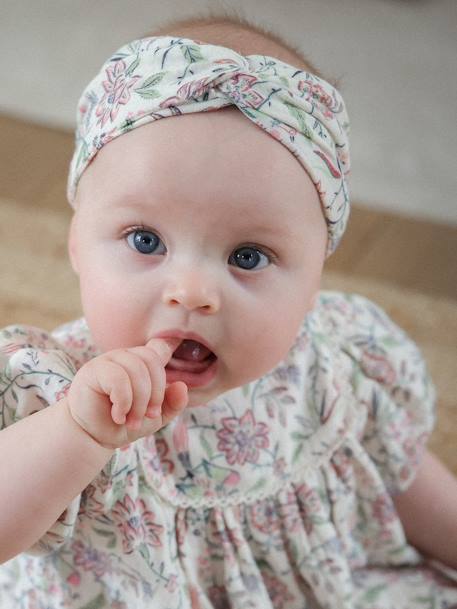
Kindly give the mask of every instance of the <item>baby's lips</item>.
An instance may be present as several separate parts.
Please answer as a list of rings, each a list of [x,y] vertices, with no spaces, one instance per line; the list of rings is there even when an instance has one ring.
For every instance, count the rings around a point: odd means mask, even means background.
[[[153,338],[146,343],[146,347],[153,349],[159,356],[163,364],[166,365],[171,358],[173,353],[182,341],[182,339],[176,338]]]

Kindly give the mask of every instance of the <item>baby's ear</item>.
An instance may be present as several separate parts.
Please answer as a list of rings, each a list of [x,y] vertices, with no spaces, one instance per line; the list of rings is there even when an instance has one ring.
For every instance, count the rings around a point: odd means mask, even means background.
[[[72,218],[69,231],[68,242],[68,252],[72,268],[76,274],[79,274],[79,269],[77,257],[76,236],[76,212]]]

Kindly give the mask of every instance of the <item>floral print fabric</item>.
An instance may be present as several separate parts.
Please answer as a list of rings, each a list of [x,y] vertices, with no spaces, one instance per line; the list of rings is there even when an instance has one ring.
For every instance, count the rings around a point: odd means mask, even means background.
[[[104,63],[99,72],[86,87],[79,101],[77,113],[76,145],[70,168],[67,190],[68,200],[73,205],[80,176],[99,150],[114,138],[152,121],[194,112],[204,112],[234,105],[249,119],[289,149],[309,174],[319,194],[329,235],[327,256],[335,250],[345,229],[349,213],[349,199],[346,177],[350,167],[348,134],[349,121],[343,98],[331,84],[319,77],[269,56],[259,55],[243,56],[231,49],[190,39],[168,36],[157,36],[136,40],[122,46]]]
[[[161,607],[165,609],[383,609],[450,608],[457,603],[457,573],[426,561],[407,541],[390,497],[411,484],[433,422],[434,390],[417,347],[375,304],[360,296],[323,290],[313,311],[308,315],[287,358],[264,377],[222,395],[204,407],[190,408],[160,432],[119,449],[91,484],[71,504],[52,528],[28,551],[0,566],[0,606],[4,609],[114,609]],[[64,396],[77,369],[97,354],[83,318],[48,333],[30,326],[9,326],[0,333],[2,426],[7,426]]]

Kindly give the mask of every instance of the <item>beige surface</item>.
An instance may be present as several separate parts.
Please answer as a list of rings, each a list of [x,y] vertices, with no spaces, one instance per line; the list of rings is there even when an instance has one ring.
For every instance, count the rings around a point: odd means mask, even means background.
[[[457,474],[457,268],[456,259],[457,229],[368,211],[355,207],[349,229],[339,250],[330,259],[324,275],[323,288],[357,292],[377,302],[416,341],[423,352],[437,388],[439,397],[437,426],[431,441],[432,447]],[[71,211],[65,200],[65,178],[72,147],[72,135],[63,131],[46,129],[0,116],[1,141],[0,146],[0,327],[13,323],[23,323],[49,329],[81,315],[77,279],[70,266],[66,251],[66,241]]]

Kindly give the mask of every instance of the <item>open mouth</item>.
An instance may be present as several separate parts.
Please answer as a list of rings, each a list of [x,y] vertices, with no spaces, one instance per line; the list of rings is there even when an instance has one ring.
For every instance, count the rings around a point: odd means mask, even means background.
[[[180,380],[184,382],[190,387],[204,386],[211,381],[216,372],[217,356],[205,346],[197,341],[184,339],[174,352],[165,369],[167,381],[169,383]]]

